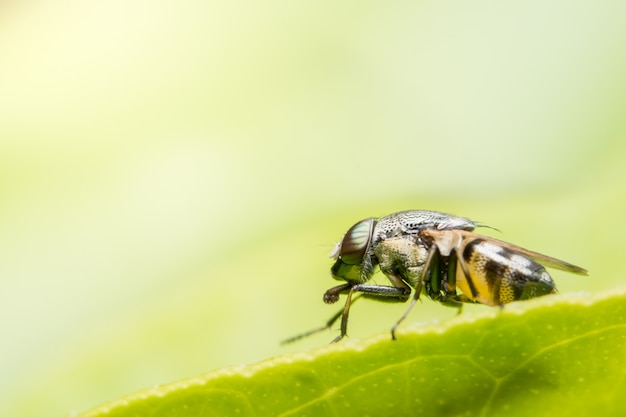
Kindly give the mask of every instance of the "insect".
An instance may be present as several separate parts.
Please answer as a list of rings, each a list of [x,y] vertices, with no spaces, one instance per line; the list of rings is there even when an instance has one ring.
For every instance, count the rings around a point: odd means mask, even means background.
[[[347,295],[344,308],[332,317],[324,326],[286,340],[291,342],[328,328],[341,318],[340,334],[332,342],[337,342],[346,336],[349,311],[352,304],[359,296],[386,301],[407,302],[414,289],[410,305],[391,330],[392,339],[396,339],[395,333],[398,326],[407,316],[422,294],[445,305],[461,309],[463,303],[478,303],[496,307],[515,301],[533,298],[556,292],[555,284],[543,265],[581,275],[587,275],[587,270],[569,263],[492,238],[473,233],[474,228],[486,226],[468,219],[434,211],[420,210],[411,210],[394,213],[381,218],[368,218],[355,223],[336,245],[330,255],[335,261],[330,273],[334,279],[345,282],[326,291],[323,297],[324,303],[335,304],[343,293]],[[387,277],[391,285],[368,284],[374,273],[376,266]]]

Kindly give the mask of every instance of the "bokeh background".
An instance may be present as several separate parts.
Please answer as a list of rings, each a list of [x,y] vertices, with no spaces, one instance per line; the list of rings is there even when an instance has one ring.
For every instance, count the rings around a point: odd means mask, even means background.
[[[594,293],[623,284],[626,132],[626,3],[622,1],[320,2],[266,1],[119,1],[4,1],[0,7],[0,393],[0,416],[57,416],[82,410],[142,388],[327,343],[335,334],[327,332],[291,346],[279,347],[279,340],[321,324],[339,307],[323,305],[322,292],[337,283],[330,278],[328,252],[349,226],[363,218],[411,208],[437,209],[476,219],[503,230],[499,238],[582,265],[592,272],[588,279],[554,272],[561,293],[584,291]],[[386,330],[406,306],[361,302],[352,310],[350,334],[357,339]],[[446,320],[456,312],[426,300],[412,313],[411,322]]]

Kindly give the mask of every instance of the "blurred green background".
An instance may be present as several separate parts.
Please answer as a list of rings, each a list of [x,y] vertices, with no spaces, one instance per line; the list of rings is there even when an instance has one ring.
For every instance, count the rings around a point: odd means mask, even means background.
[[[328,343],[335,335],[328,332],[284,348],[279,340],[323,323],[339,307],[323,305],[322,293],[337,283],[330,278],[328,252],[345,231],[359,219],[411,208],[435,209],[473,218],[503,230],[497,237],[584,266],[592,272],[588,279],[554,272],[560,292],[597,291],[621,285],[626,175],[626,3],[621,1],[327,2],[235,2],[61,1],[36,0],[31,2],[5,1],[0,7],[0,326],[0,416],[54,416],[79,411],[130,392],[226,366],[241,364]],[[406,306],[360,302],[352,311],[350,333],[356,339],[387,330]],[[427,300],[412,312],[410,322],[445,320],[456,313]],[[467,308],[467,315],[487,307]]]

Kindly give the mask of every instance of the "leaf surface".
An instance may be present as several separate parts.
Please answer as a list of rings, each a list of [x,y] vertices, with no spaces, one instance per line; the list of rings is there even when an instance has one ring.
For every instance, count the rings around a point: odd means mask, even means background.
[[[194,378],[149,389],[87,411],[81,417],[172,416],[420,416],[489,416],[626,415],[626,402],[621,400],[626,388],[626,291],[615,291],[595,298],[588,295],[549,296],[542,299],[512,304],[479,316],[462,316],[444,323],[406,327],[399,334],[399,340],[391,341],[388,332],[367,340],[349,340],[307,352],[270,359],[255,365],[219,370]]]

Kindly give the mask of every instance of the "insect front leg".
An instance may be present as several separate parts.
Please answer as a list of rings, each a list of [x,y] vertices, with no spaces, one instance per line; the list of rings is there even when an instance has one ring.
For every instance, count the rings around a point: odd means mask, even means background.
[[[329,289],[324,293],[323,300],[326,304],[332,304],[338,301],[340,293],[345,293],[350,291],[355,284],[351,283],[346,283]]]
[[[377,299],[383,301],[388,301],[405,302],[409,297],[411,289],[403,283],[403,287],[397,287],[377,285],[372,285],[358,284],[351,287],[347,295],[347,299],[341,317],[341,334],[330,343],[334,343],[337,342],[347,335],[347,330],[349,311],[352,301],[352,297],[353,293],[357,292],[364,296]]]
[[[332,327],[343,314],[345,309],[343,308],[338,311],[332,316],[328,319],[324,325],[286,339],[280,342],[281,345],[289,344],[317,333],[327,330],[331,329]],[[351,304],[354,304],[361,296],[361,294],[358,294],[354,297],[352,297]]]

